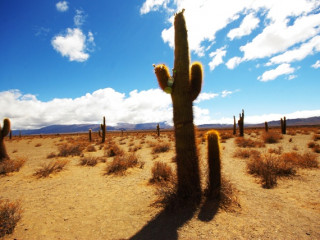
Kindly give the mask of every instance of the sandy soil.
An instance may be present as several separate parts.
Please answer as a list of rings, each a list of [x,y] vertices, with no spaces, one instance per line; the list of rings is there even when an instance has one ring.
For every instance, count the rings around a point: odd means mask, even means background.
[[[151,177],[151,169],[155,161],[161,160],[175,167],[172,158],[174,154],[174,143],[167,134],[162,134],[161,141],[170,143],[171,151],[153,155],[151,144],[159,141],[152,133],[131,133],[127,136],[113,136],[113,140],[127,152],[130,147],[141,146],[136,152],[140,160],[145,162],[143,169],[135,168],[127,170],[126,174],[118,176],[104,174],[106,166],[112,161],[111,156],[105,163],[101,162],[93,167],[79,166],[79,156],[56,159],[68,159],[69,163],[63,171],[45,178],[37,178],[32,175],[41,165],[52,160],[46,157],[50,152],[58,153],[58,145],[75,140],[86,141],[87,136],[42,136],[16,138],[5,142],[10,158],[25,157],[27,162],[19,171],[0,178],[0,197],[12,201],[21,200],[23,214],[12,235],[6,235],[3,239],[160,239],[320,239],[320,169],[298,169],[295,176],[278,180],[277,186],[272,189],[264,189],[256,178],[246,172],[246,160],[232,157],[237,148],[232,137],[221,144],[223,173],[236,190],[235,194],[241,207],[234,208],[227,211],[221,209],[216,212],[210,202],[202,204],[198,209],[187,209],[172,215],[163,212],[161,208],[152,205],[157,198],[154,186],[147,183]],[[296,135],[286,135],[278,144],[268,144],[263,148],[255,148],[264,153],[269,148],[283,147],[283,152],[297,151],[303,153],[312,150],[307,147],[317,129],[298,131]],[[200,163],[203,174],[202,181],[205,182],[206,154],[206,142],[200,144]],[[104,149],[93,152],[84,152],[84,156],[103,156]],[[246,138],[259,139],[260,135],[257,131]],[[99,142],[95,147],[99,150]],[[112,137],[108,134],[107,141]]]

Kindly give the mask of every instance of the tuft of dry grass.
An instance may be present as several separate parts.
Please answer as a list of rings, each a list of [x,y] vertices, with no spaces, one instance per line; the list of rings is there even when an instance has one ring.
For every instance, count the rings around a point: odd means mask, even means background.
[[[280,158],[284,161],[288,162],[297,167],[306,168],[317,168],[318,166],[317,155],[313,153],[307,152],[303,154],[300,154],[296,152],[291,152],[287,153],[283,153]]]
[[[75,156],[79,156],[81,155],[84,148],[82,145],[78,144],[72,145],[74,144],[63,144],[59,147],[59,151],[58,156],[60,157]]]
[[[278,143],[281,138],[282,140],[282,136],[279,133],[275,132],[266,132],[262,135],[262,139],[264,143],[272,144],[274,143]]]
[[[12,234],[17,223],[21,218],[22,211],[20,202],[19,201],[15,202],[11,202],[7,200],[0,199],[0,238],[4,237],[7,234]]]
[[[124,151],[116,144],[111,144],[105,151],[104,156],[111,157],[115,156],[119,156],[124,155]]]
[[[154,163],[152,168],[151,170],[152,174],[152,178],[148,181],[151,183],[162,184],[165,182],[167,182],[173,180],[173,172],[171,166],[163,162],[159,161],[158,161]]]
[[[247,148],[247,147],[249,148],[260,147],[260,148],[265,146],[263,142],[257,141],[255,141],[249,138],[240,137],[236,137],[238,138],[235,138],[235,142],[238,147]]]
[[[26,161],[26,159],[24,158],[18,158],[14,160],[10,159],[4,160],[4,161],[0,163],[0,174],[2,174],[4,175],[11,172],[18,172],[22,166],[23,166]]]
[[[161,153],[166,152],[170,150],[170,144],[168,143],[158,143],[154,146],[153,147],[152,152],[153,154],[157,153]]]
[[[245,159],[252,157],[252,156],[255,157],[260,155],[260,152],[256,150],[240,149],[238,149],[235,151],[233,156],[238,158]]]
[[[278,146],[278,148],[271,148],[267,150],[269,151],[267,152],[276,154],[280,155],[282,153],[283,149],[283,147],[282,146]]]
[[[37,143],[35,146],[35,147],[39,147],[43,145],[41,143]]]
[[[144,163],[139,161],[137,156],[133,153],[131,154],[127,154],[119,155],[115,156],[115,157],[111,163],[107,167],[105,170],[105,175],[115,174],[118,175],[123,175],[125,171],[129,168],[132,168],[137,166],[140,165],[140,168],[143,168]]]
[[[314,134],[313,139],[315,141],[316,141],[320,140],[320,134]]]
[[[88,145],[86,149],[87,152],[96,152],[96,149],[94,145]]]
[[[55,160],[43,165],[38,169],[36,171],[33,175],[37,177],[37,178],[41,178],[48,177],[50,174],[59,172],[63,170],[66,165],[69,161],[67,160]]]
[[[80,165],[83,166],[95,166],[98,162],[98,158],[96,157],[84,157],[80,158]]]

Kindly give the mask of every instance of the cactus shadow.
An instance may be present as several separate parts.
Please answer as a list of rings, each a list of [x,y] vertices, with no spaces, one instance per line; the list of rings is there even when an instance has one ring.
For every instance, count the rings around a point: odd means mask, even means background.
[[[188,221],[193,217],[197,207],[190,206],[182,208],[173,211],[169,209],[165,209],[158,214],[139,231],[129,239],[134,240],[145,240],[143,239],[150,240],[150,239],[157,240],[164,240],[162,239],[170,240],[174,240],[178,239],[178,229],[184,225]]]
[[[219,209],[220,205],[220,203],[219,199],[213,198],[208,197],[203,204],[200,209],[198,216],[198,218],[200,221],[207,222],[211,221],[217,213]]]

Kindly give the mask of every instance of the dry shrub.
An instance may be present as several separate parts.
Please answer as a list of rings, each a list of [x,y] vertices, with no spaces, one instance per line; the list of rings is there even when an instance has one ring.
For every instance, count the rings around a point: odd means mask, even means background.
[[[314,142],[309,142],[308,144],[308,148],[314,148],[317,144]]]
[[[320,140],[320,134],[316,134],[313,136],[313,140],[316,141]]]
[[[67,160],[55,160],[43,165],[38,169],[36,171],[33,175],[37,177],[37,178],[48,177],[50,174],[59,172],[63,170],[66,165],[69,161]]]
[[[20,202],[11,202],[8,200],[4,200],[0,199],[0,238],[4,237],[7,234],[12,234],[17,223],[21,218],[22,211]]]
[[[167,182],[172,180],[173,178],[173,172],[171,166],[163,162],[158,161],[156,162],[155,162],[151,170],[152,174],[152,178],[150,179],[150,183],[162,184],[163,182]]]
[[[117,155],[106,169],[105,175],[115,174],[118,175],[122,175],[128,168],[132,168],[137,166],[140,165],[140,168],[143,168],[144,163],[139,161],[137,156],[133,153],[131,154],[129,154]]]
[[[108,147],[105,151],[104,155],[108,157],[119,156],[124,155],[124,151],[116,144],[111,144],[110,147]]]
[[[52,152],[48,154],[47,157],[48,159],[57,157],[58,156],[54,153]]]
[[[3,173],[4,175],[11,172],[18,172],[22,166],[23,166],[26,161],[26,159],[24,158],[18,158],[14,160],[10,159],[7,159],[1,162],[0,163],[0,172],[1,176]]]
[[[279,133],[275,132],[266,132],[262,135],[262,139],[264,143],[268,143],[270,144],[274,143],[278,143],[281,138],[282,140],[282,136]]]
[[[281,159],[284,161],[288,162],[297,167],[306,168],[317,168],[318,166],[317,156],[316,154],[307,152],[303,154],[300,154],[296,152],[288,152],[290,153],[285,153],[281,155]]]
[[[41,143],[37,143],[35,146],[35,147],[39,147],[43,145]]]
[[[277,183],[277,176],[286,176],[293,175],[295,172],[292,165],[288,162],[284,161],[280,161],[283,159],[278,156],[273,154],[263,154],[262,156],[254,158],[250,158],[250,160],[247,164],[247,168],[249,173],[257,176],[261,178],[261,182],[264,188],[271,188],[275,186]]]
[[[153,148],[152,151],[153,155],[155,153],[161,153],[166,152],[170,150],[170,144],[168,143],[160,143],[156,144]]]
[[[278,148],[271,148],[267,150],[269,151],[267,152],[276,154],[280,155],[282,153],[283,149],[283,147],[282,146],[278,146]]]
[[[87,152],[96,152],[96,149],[94,145],[88,145],[86,149]]]
[[[234,137],[232,133],[230,132],[222,132],[220,135],[220,139],[222,140],[226,140]]]
[[[252,140],[252,139],[240,137],[237,137],[235,140],[236,145],[239,147],[245,148],[247,147],[251,148],[256,147],[263,147],[265,146],[263,142],[257,141]]]
[[[97,157],[93,157],[89,156],[91,157],[84,157],[80,158],[80,165],[83,166],[94,166],[98,163],[98,159]]]
[[[76,156],[80,156],[84,148],[82,145],[78,144],[73,145],[71,144],[64,144],[59,147],[59,151],[58,155],[59,157]]]
[[[219,204],[219,208],[220,208],[226,211],[232,211],[236,208],[240,208],[241,207],[237,198],[236,194],[236,190],[233,186],[230,181],[228,181],[223,175],[222,177],[222,182],[221,186]]]
[[[237,149],[234,153],[234,155],[232,156],[237,157],[243,159],[245,159],[253,156],[260,155],[260,152],[256,150],[241,149]]]

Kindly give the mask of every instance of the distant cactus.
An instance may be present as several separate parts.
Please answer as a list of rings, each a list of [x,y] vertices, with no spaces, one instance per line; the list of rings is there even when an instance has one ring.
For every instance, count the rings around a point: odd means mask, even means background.
[[[157,125],[157,135],[159,138],[160,134],[160,127],[158,123]]]
[[[104,143],[105,141],[106,130],[105,115],[103,118],[103,123],[100,125],[101,135],[99,130],[99,136],[102,138],[101,143]]]
[[[239,133],[241,134],[239,134],[242,138],[244,135],[244,110],[242,110],[242,114],[239,114],[239,118],[238,122],[239,128]]]
[[[0,124],[0,162],[4,161],[5,159],[9,159],[9,157],[6,150],[4,142],[4,137],[8,135],[10,131],[10,120],[7,118],[6,117],[3,121],[3,125],[2,129]]]
[[[265,121],[265,131],[268,132],[268,123],[269,122]]]
[[[286,117],[285,116],[282,120],[282,117],[280,121],[281,123],[281,130],[282,134],[286,134]]]
[[[92,129],[89,129],[89,140],[91,143],[92,139]]]
[[[163,64],[155,66],[155,73],[157,77],[160,88],[171,95],[173,106],[173,119],[175,132],[176,146],[177,175],[178,177],[178,187],[177,191],[178,197],[185,199],[192,198],[200,200],[201,193],[198,157],[195,139],[195,133],[193,121],[193,114],[192,103],[200,93],[202,84],[202,67],[201,63],[193,63],[190,69],[189,66],[190,61],[189,56],[189,50],[187,36],[187,31],[185,21],[183,14],[183,11],[175,15],[174,21],[175,35],[174,63],[173,76],[171,76],[167,67]]]
[[[208,191],[207,193],[209,197],[217,198],[220,196],[221,182],[221,161],[219,137],[219,133],[214,130],[212,130],[207,133],[208,146],[207,144],[208,158],[209,175],[208,184]]]
[[[12,138],[12,130],[10,130],[9,137],[10,141]]]
[[[233,131],[233,135],[236,135],[236,120],[235,116],[233,116],[234,120]]]

